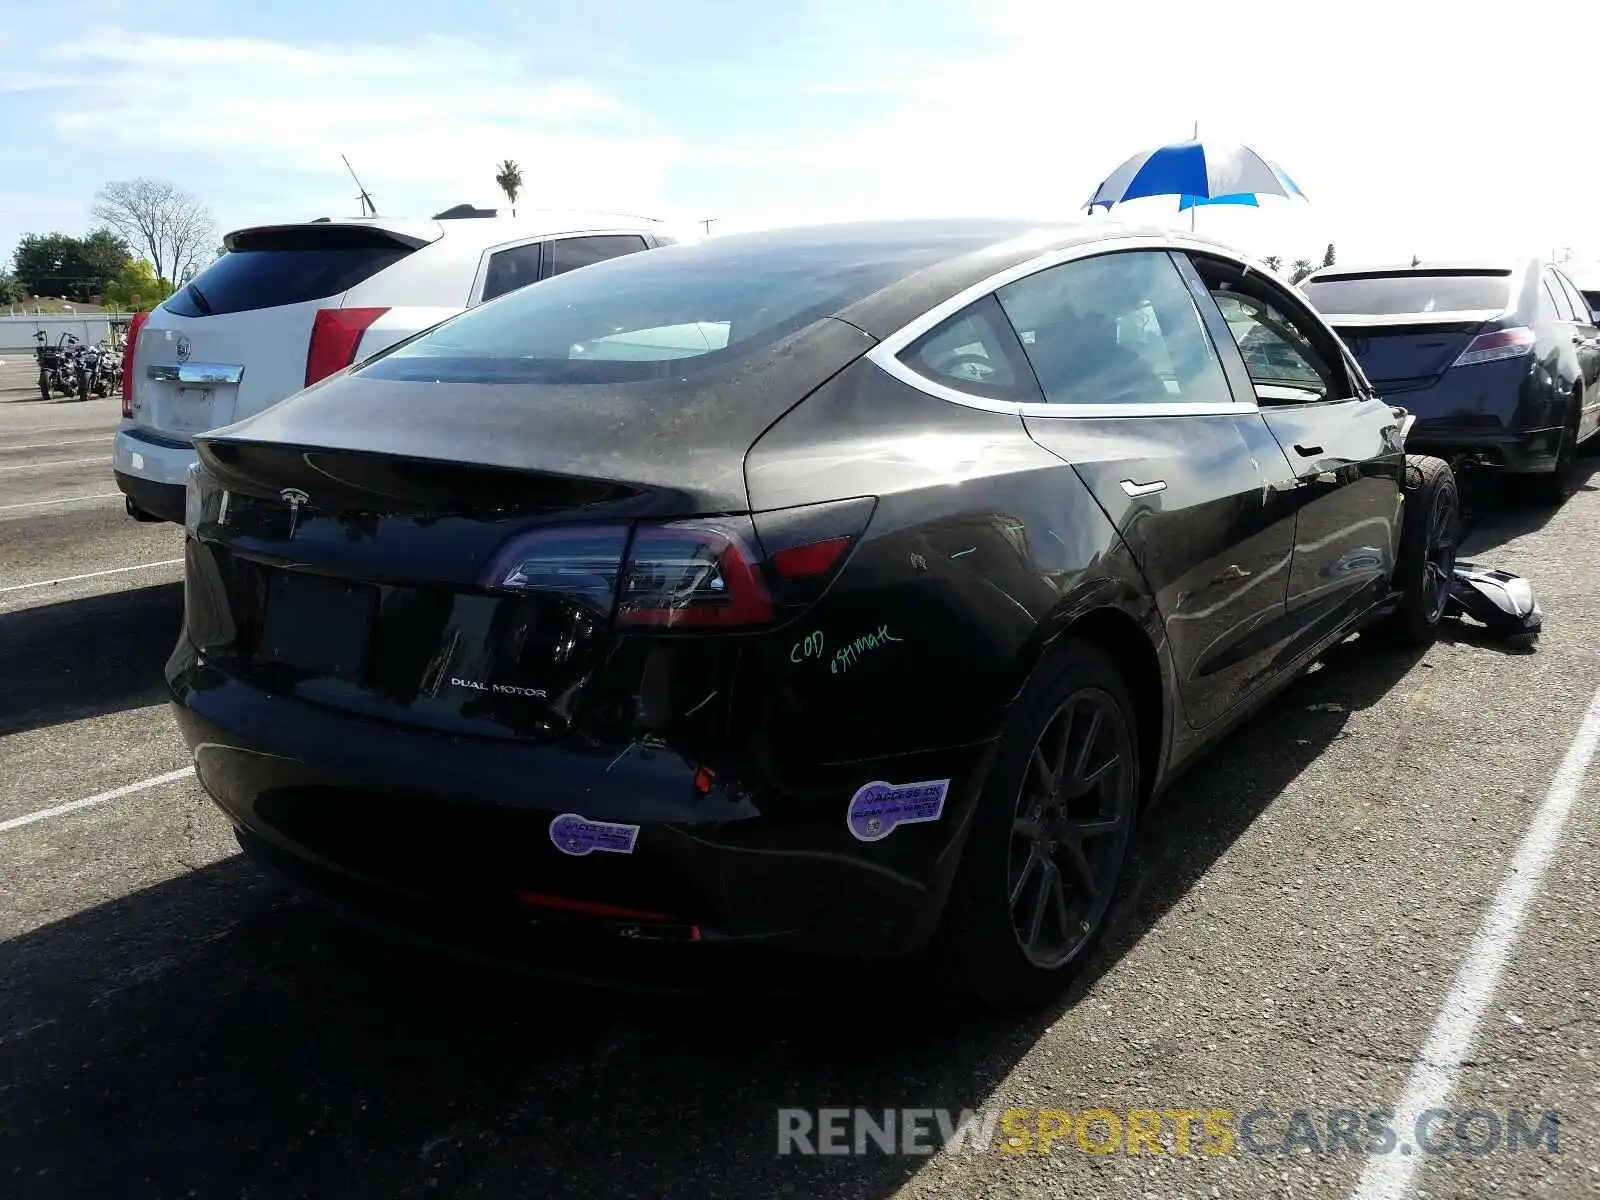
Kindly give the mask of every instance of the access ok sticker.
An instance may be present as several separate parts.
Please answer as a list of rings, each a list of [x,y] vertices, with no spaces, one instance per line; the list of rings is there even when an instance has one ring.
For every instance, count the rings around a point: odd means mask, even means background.
[[[568,855],[583,856],[596,851],[625,854],[632,854],[641,827],[637,825],[590,820],[576,814],[567,813],[554,818],[549,828],[550,839],[557,849]]]
[[[897,785],[877,780],[864,786],[854,794],[847,812],[847,825],[852,836],[866,843],[881,840],[900,824],[935,822],[940,818],[950,783],[949,779]]]

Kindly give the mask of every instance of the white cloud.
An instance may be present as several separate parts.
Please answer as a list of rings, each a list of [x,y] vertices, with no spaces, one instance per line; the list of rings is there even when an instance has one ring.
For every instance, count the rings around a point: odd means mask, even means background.
[[[289,177],[304,191],[308,176],[326,178],[326,196],[346,206],[351,187],[339,155],[347,153],[374,195],[425,196],[424,207],[442,207],[465,199],[492,203],[494,165],[507,156],[520,162],[527,180],[524,205],[609,207],[660,204],[664,176],[675,144],[648,118],[584,79],[530,78],[515,53],[454,38],[430,37],[410,42],[356,46],[310,46],[256,39],[111,32],[54,45],[21,84],[63,89],[51,123],[68,144],[183,158],[195,176],[177,181],[204,196],[219,179],[258,181],[263,212],[275,203],[311,203],[306,196],[277,197],[274,186]]]
[[[1153,0],[1089,6],[1050,0],[983,0],[973,8],[972,50],[919,61],[886,62],[871,78],[819,79],[818,97],[860,96],[863,117],[826,136],[686,152],[716,170],[758,170],[774,183],[788,171],[806,180],[830,212],[1008,212],[1071,216],[1118,163],[1140,149],[1186,138],[1197,119],[1203,137],[1246,141],[1281,162],[1311,198],[1309,203],[1264,200],[1260,209],[1201,209],[1198,228],[1262,254],[1314,255],[1332,240],[1350,257],[1547,252],[1556,244],[1600,244],[1592,199],[1600,192],[1600,160],[1585,143],[1583,82],[1567,80],[1543,54],[1514,52],[1482,22],[1444,16],[1436,5],[1404,0],[1311,7],[1256,0]],[[1556,30],[1569,23],[1572,9],[1556,0],[1522,0],[1516,28]],[[1141,201],[1118,210],[1126,219],[1180,222],[1175,199]],[[782,193],[766,198],[762,214],[786,220],[796,205]]]

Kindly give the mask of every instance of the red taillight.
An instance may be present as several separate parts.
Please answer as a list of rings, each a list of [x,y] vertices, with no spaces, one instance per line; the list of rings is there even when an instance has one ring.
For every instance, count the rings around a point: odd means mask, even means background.
[[[813,543],[794,546],[777,552],[773,557],[773,563],[779,575],[786,579],[808,578],[829,572],[852,542],[851,537],[835,537]]]
[[[513,540],[495,557],[486,583],[497,590],[560,595],[626,625],[664,628],[757,626],[771,622],[776,609],[759,569],[760,558],[748,519],[718,518],[657,524],[640,524],[630,538],[627,524],[567,525],[533,530]]]
[[[639,526],[634,538],[619,589],[617,613],[618,624],[662,628],[752,626],[770,623],[776,615],[772,597],[758,569],[759,555],[747,521],[719,520]]]
[[[1454,362],[1454,366],[1473,365],[1519,357],[1529,353],[1538,339],[1531,328],[1517,327],[1478,335]]]
[[[389,308],[367,308],[323,309],[316,312],[307,355],[305,385],[309,386],[352,365],[364,332]]]
[[[731,630],[759,628],[787,618],[818,600],[839,573],[875,509],[876,500],[866,497],[739,516],[705,517],[663,522],[565,524],[527,530],[504,545],[492,561],[484,585],[498,591],[558,595],[624,627],[674,630]]]
[[[134,313],[131,317],[124,348],[122,382],[122,417],[131,419],[133,414],[134,361],[137,341],[140,333],[150,315],[149,311],[140,311]]]

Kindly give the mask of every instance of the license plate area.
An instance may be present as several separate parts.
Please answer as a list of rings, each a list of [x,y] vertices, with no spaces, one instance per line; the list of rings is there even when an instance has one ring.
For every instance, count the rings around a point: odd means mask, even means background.
[[[260,660],[317,676],[357,682],[365,672],[377,596],[371,586],[274,570],[268,576],[258,653]]]

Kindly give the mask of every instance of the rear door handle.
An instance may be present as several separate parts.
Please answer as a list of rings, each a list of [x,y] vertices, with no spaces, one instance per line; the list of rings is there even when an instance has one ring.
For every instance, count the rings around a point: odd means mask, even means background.
[[[1309,457],[1322,454],[1324,449],[1318,445],[1303,445],[1296,443],[1293,447],[1300,456]]]
[[[1161,492],[1167,488],[1167,481],[1158,479],[1147,483],[1136,483],[1130,479],[1120,480],[1120,485],[1127,495],[1132,498],[1136,498]]]

